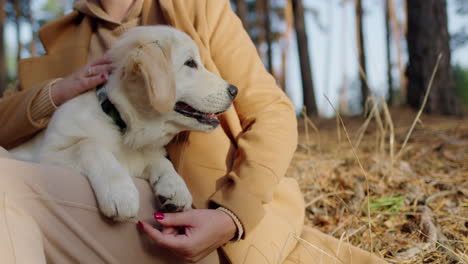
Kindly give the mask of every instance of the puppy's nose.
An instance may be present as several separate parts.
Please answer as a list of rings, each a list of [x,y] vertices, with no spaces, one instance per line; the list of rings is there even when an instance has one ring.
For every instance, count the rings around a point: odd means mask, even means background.
[[[228,88],[228,92],[231,98],[234,99],[236,96],[238,92],[238,88],[235,86],[231,84],[230,84]]]

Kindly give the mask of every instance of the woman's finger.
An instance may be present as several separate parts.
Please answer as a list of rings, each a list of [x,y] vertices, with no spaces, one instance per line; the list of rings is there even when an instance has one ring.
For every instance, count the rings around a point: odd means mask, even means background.
[[[104,73],[107,74],[111,73],[115,68],[115,67],[110,64],[105,64],[101,65],[89,66],[85,74],[86,77],[89,77],[102,74]]]
[[[103,56],[99,58],[92,62],[91,62],[90,66],[95,66],[105,64],[111,64],[112,62],[112,60],[110,56],[108,55],[104,55],[106,56]]]
[[[78,92],[81,94],[82,93],[94,88],[99,85],[106,82],[108,77],[107,78],[107,74],[101,73],[103,74],[93,76],[91,77],[85,77],[83,80]]]
[[[154,216],[155,220],[160,224],[164,226],[194,226],[196,218],[196,216],[192,210],[187,211],[175,213],[155,213]]]
[[[164,234],[178,235],[179,234],[179,230],[177,228],[171,227],[163,227],[162,231],[160,231]]]
[[[186,245],[186,237],[183,235],[181,235],[165,234],[154,228],[150,225],[144,222],[140,221],[139,220],[138,225],[157,245],[158,245],[164,248],[171,249],[177,249],[184,248]]]

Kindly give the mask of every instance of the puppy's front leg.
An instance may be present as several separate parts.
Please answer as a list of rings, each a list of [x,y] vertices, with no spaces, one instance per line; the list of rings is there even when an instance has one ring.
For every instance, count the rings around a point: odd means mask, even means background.
[[[126,169],[122,167],[120,163],[111,152],[99,146],[98,142],[90,141],[80,142],[79,148],[80,166],[83,174],[87,176],[94,191],[100,208],[103,214],[115,220],[123,221],[132,218],[136,216],[139,208],[139,193]]]
[[[150,183],[153,187],[156,196],[159,200],[162,206],[161,210],[164,212],[177,212],[190,209],[192,205],[192,197],[182,177],[177,173],[172,164],[163,154],[157,156],[151,161],[149,179]]]

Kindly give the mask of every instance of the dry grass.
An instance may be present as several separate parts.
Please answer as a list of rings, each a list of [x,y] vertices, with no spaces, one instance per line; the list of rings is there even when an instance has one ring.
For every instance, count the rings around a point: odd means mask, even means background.
[[[390,263],[468,263],[468,120],[449,119],[441,117],[430,117],[423,115],[417,124],[402,151],[397,155],[403,144],[413,121],[417,113],[403,109],[388,111],[384,106],[380,112],[378,107],[374,107],[367,121],[357,118],[344,118],[343,123],[347,132],[333,120],[307,120],[300,123],[300,142],[287,175],[296,178],[300,182],[306,201],[306,223],[336,237],[368,251],[372,250]],[[340,138],[347,133],[350,137],[349,141]]]

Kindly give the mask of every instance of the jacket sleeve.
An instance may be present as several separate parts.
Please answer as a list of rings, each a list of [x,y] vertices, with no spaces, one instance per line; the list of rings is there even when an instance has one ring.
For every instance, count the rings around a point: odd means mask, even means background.
[[[237,151],[233,167],[228,176],[230,180],[211,197],[210,201],[216,205],[222,206],[232,211],[241,221],[247,235],[254,228],[264,215],[263,205],[271,201],[276,186],[285,174],[291,160],[297,144],[297,122],[294,109],[290,101],[284,93],[276,84],[275,80],[266,70],[241,22],[230,7],[229,0],[207,0],[206,14],[209,33],[209,48],[213,59],[222,77],[239,88],[238,95],[234,102],[234,106],[239,117],[243,131],[237,139]]]
[[[50,105],[48,95],[45,91],[53,80],[48,80],[31,88],[20,91],[0,99],[0,146],[9,149],[14,147],[26,141],[40,130],[46,127],[51,114],[54,109]],[[33,111],[39,113],[39,115],[33,113]]]

